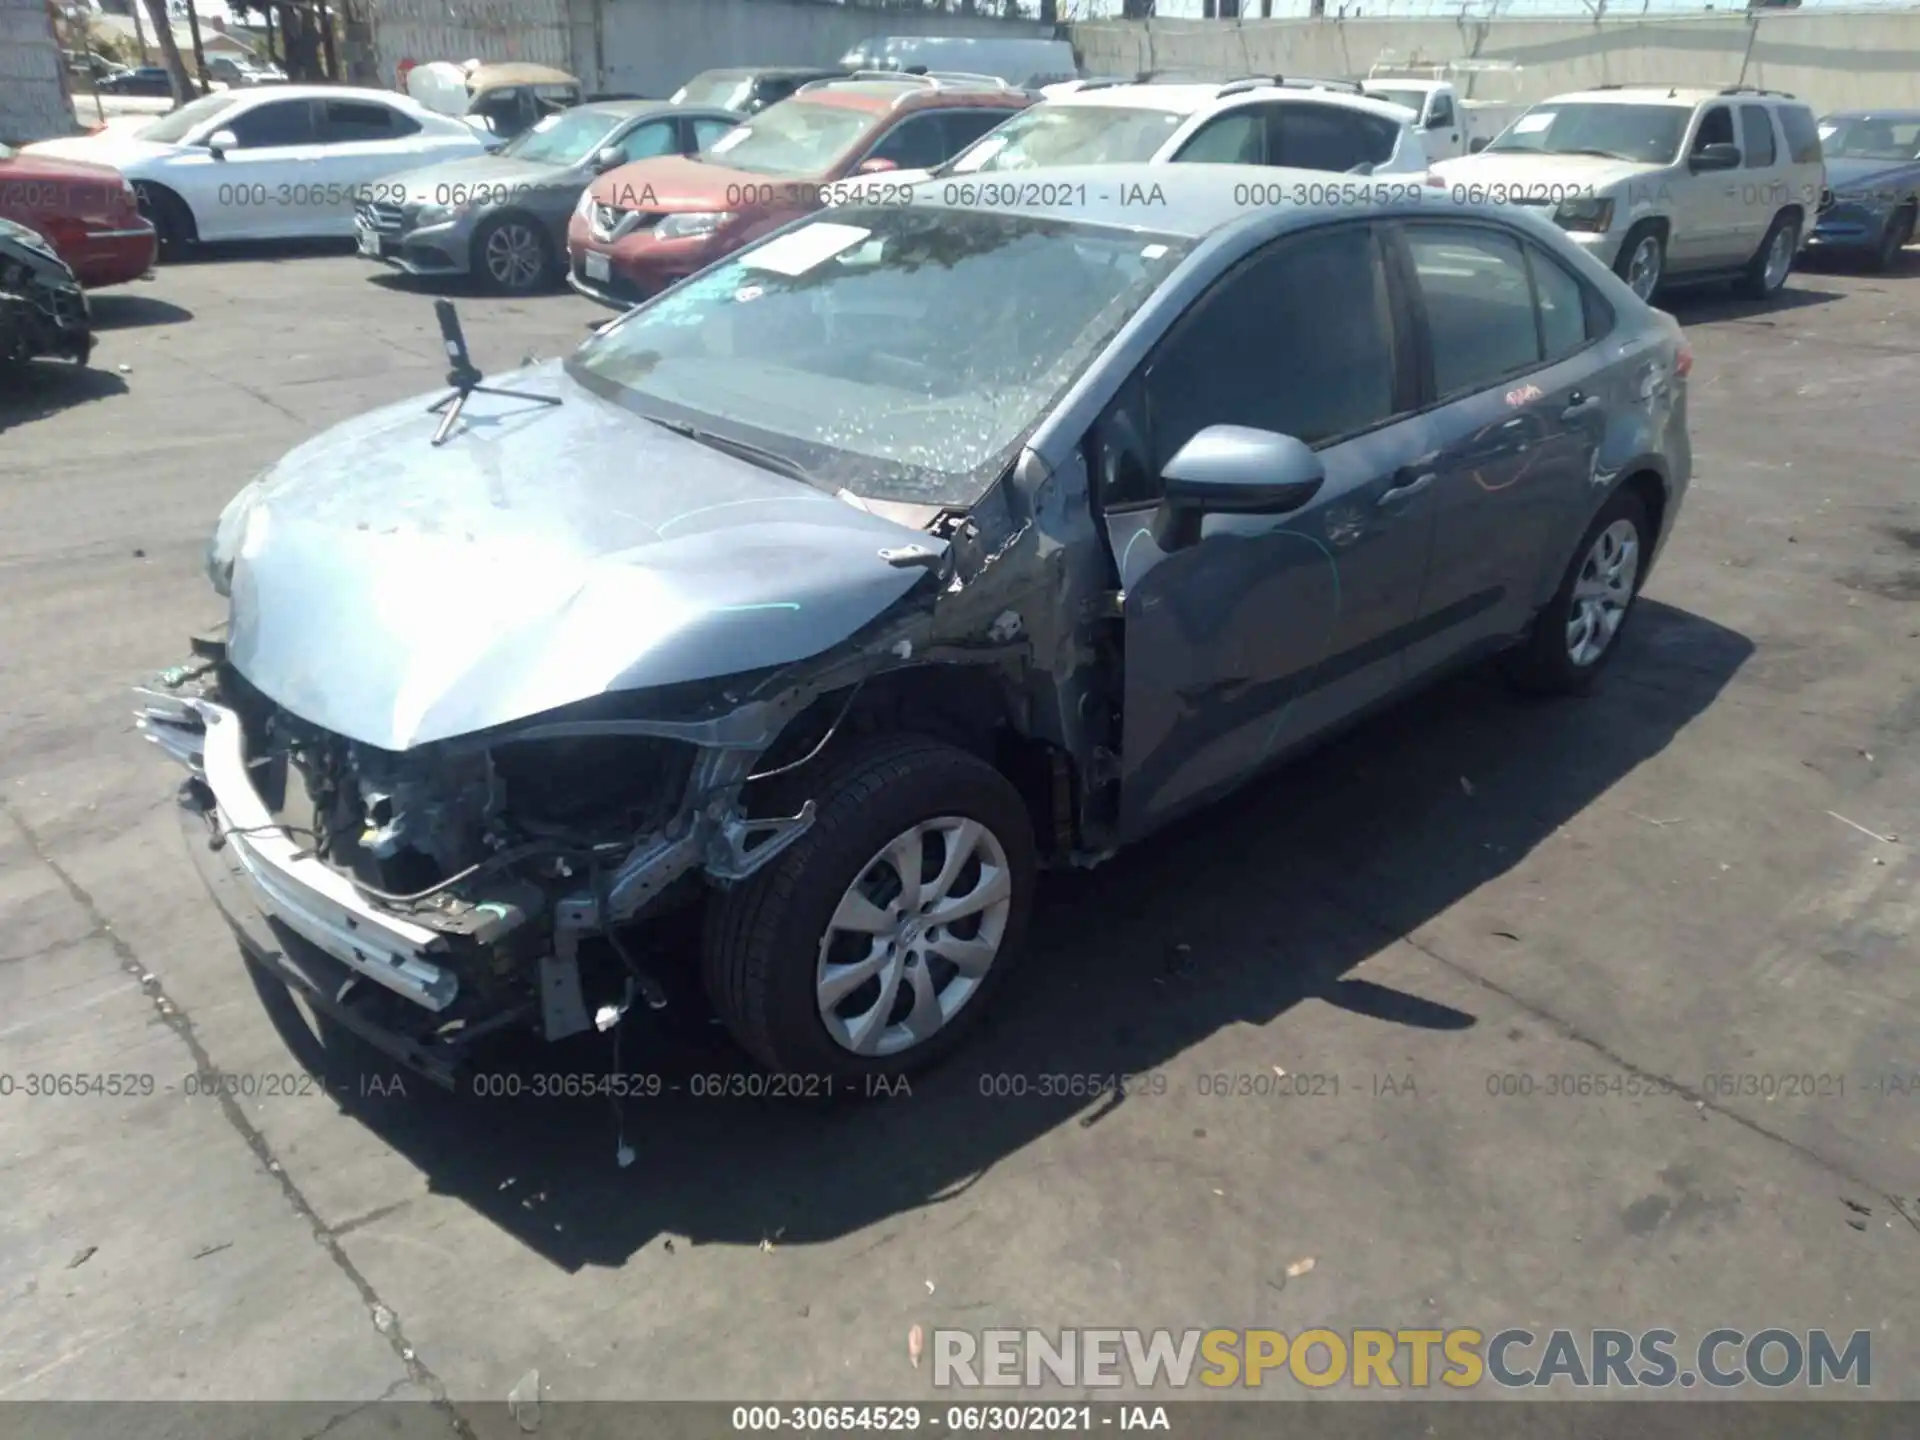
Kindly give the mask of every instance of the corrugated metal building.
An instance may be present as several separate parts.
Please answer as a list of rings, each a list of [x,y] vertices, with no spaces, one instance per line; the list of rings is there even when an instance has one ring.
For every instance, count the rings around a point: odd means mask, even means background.
[[[549,65],[575,72],[566,0],[372,0],[368,7],[380,84],[393,86],[402,60],[460,62],[472,57],[491,63],[514,61]]]
[[[18,144],[70,134],[76,129],[65,83],[63,63],[46,0],[0,0],[0,143]]]

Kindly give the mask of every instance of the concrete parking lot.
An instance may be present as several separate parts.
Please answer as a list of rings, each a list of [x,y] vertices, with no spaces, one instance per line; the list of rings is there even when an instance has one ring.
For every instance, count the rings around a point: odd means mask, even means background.
[[[1801,273],[1770,310],[1710,297],[1673,303],[1694,338],[1695,489],[1616,669],[1589,701],[1523,704],[1481,674],[1455,681],[1109,867],[1047,885],[1025,968],[980,1041],[909,1094],[852,1108],[692,1096],[737,1063],[699,1014],[626,1032],[622,1068],[665,1072],[680,1091],[625,1106],[626,1169],[609,1102],[445,1096],[372,1065],[332,1092],[191,1096],[191,1075],[286,1076],[296,1068],[182,850],[171,765],[133,734],[126,693],[219,612],[200,570],[210,522],[233,490],[295,442],[376,403],[437,387],[444,367],[428,300],[330,252],[218,257],[98,297],[97,369],[43,372],[0,404],[0,1069],[17,1080],[1,1101],[0,1398],[278,1399],[315,1402],[313,1432],[384,1396],[438,1401],[450,1421],[536,1376],[544,1398],[931,1398],[929,1367],[909,1363],[910,1327],[1317,1326],[1871,1330],[1875,1394],[1920,1399],[1920,1006],[1915,881],[1920,878],[1920,274]],[[461,302],[474,357],[490,372],[573,345],[604,312],[558,297]],[[152,1095],[27,1097],[26,1075],[146,1074]],[[1146,1076],[1119,1104],[1077,1097],[1068,1076]],[[590,1048],[525,1058],[529,1071],[599,1062]]]

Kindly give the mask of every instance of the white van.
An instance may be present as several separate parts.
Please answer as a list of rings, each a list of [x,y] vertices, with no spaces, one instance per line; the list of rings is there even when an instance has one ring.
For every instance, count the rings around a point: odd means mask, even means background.
[[[1027,90],[1079,78],[1080,72],[1072,46],[1064,40],[920,36],[887,36],[867,40],[849,50],[838,63],[847,71],[924,69],[936,73],[960,73],[998,77],[1013,86]]]

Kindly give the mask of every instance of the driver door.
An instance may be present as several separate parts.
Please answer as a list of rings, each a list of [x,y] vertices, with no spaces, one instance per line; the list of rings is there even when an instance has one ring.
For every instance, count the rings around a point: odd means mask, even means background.
[[[1744,262],[1753,247],[1742,247],[1745,220],[1740,170],[1698,171],[1691,168],[1694,157],[1712,144],[1739,144],[1730,105],[1714,103],[1700,114],[1686,150],[1688,169],[1673,183],[1683,191],[1675,208],[1675,219],[1668,247],[1669,265],[1673,270],[1712,270]]]
[[[220,159],[203,147],[179,166],[182,195],[194,212],[200,238],[209,241],[273,238],[297,232],[297,209],[292,186],[317,153],[315,102],[305,98],[287,98],[235,107],[216,128],[231,131],[237,143]]]
[[[1284,238],[1229,270],[1173,327],[1106,410],[1088,438],[1089,457],[1122,597],[1124,640],[1121,829],[1129,841],[1212,799],[1333,725],[1394,693],[1400,682],[1432,543],[1428,423],[1412,413],[1418,380],[1404,329],[1397,324],[1379,233],[1365,222],[1342,222]],[[1326,472],[1318,492],[1290,514],[1207,514],[1194,541],[1162,549],[1160,474],[1188,439],[1212,425],[1239,425],[1291,435],[1314,448]]]

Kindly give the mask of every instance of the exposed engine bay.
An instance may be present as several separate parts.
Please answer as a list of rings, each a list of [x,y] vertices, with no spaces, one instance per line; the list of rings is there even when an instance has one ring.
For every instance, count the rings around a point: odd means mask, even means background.
[[[93,338],[86,297],[70,269],[36,233],[22,226],[0,219],[0,365],[21,364],[40,357],[66,359],[84,366],[92,352]]]

